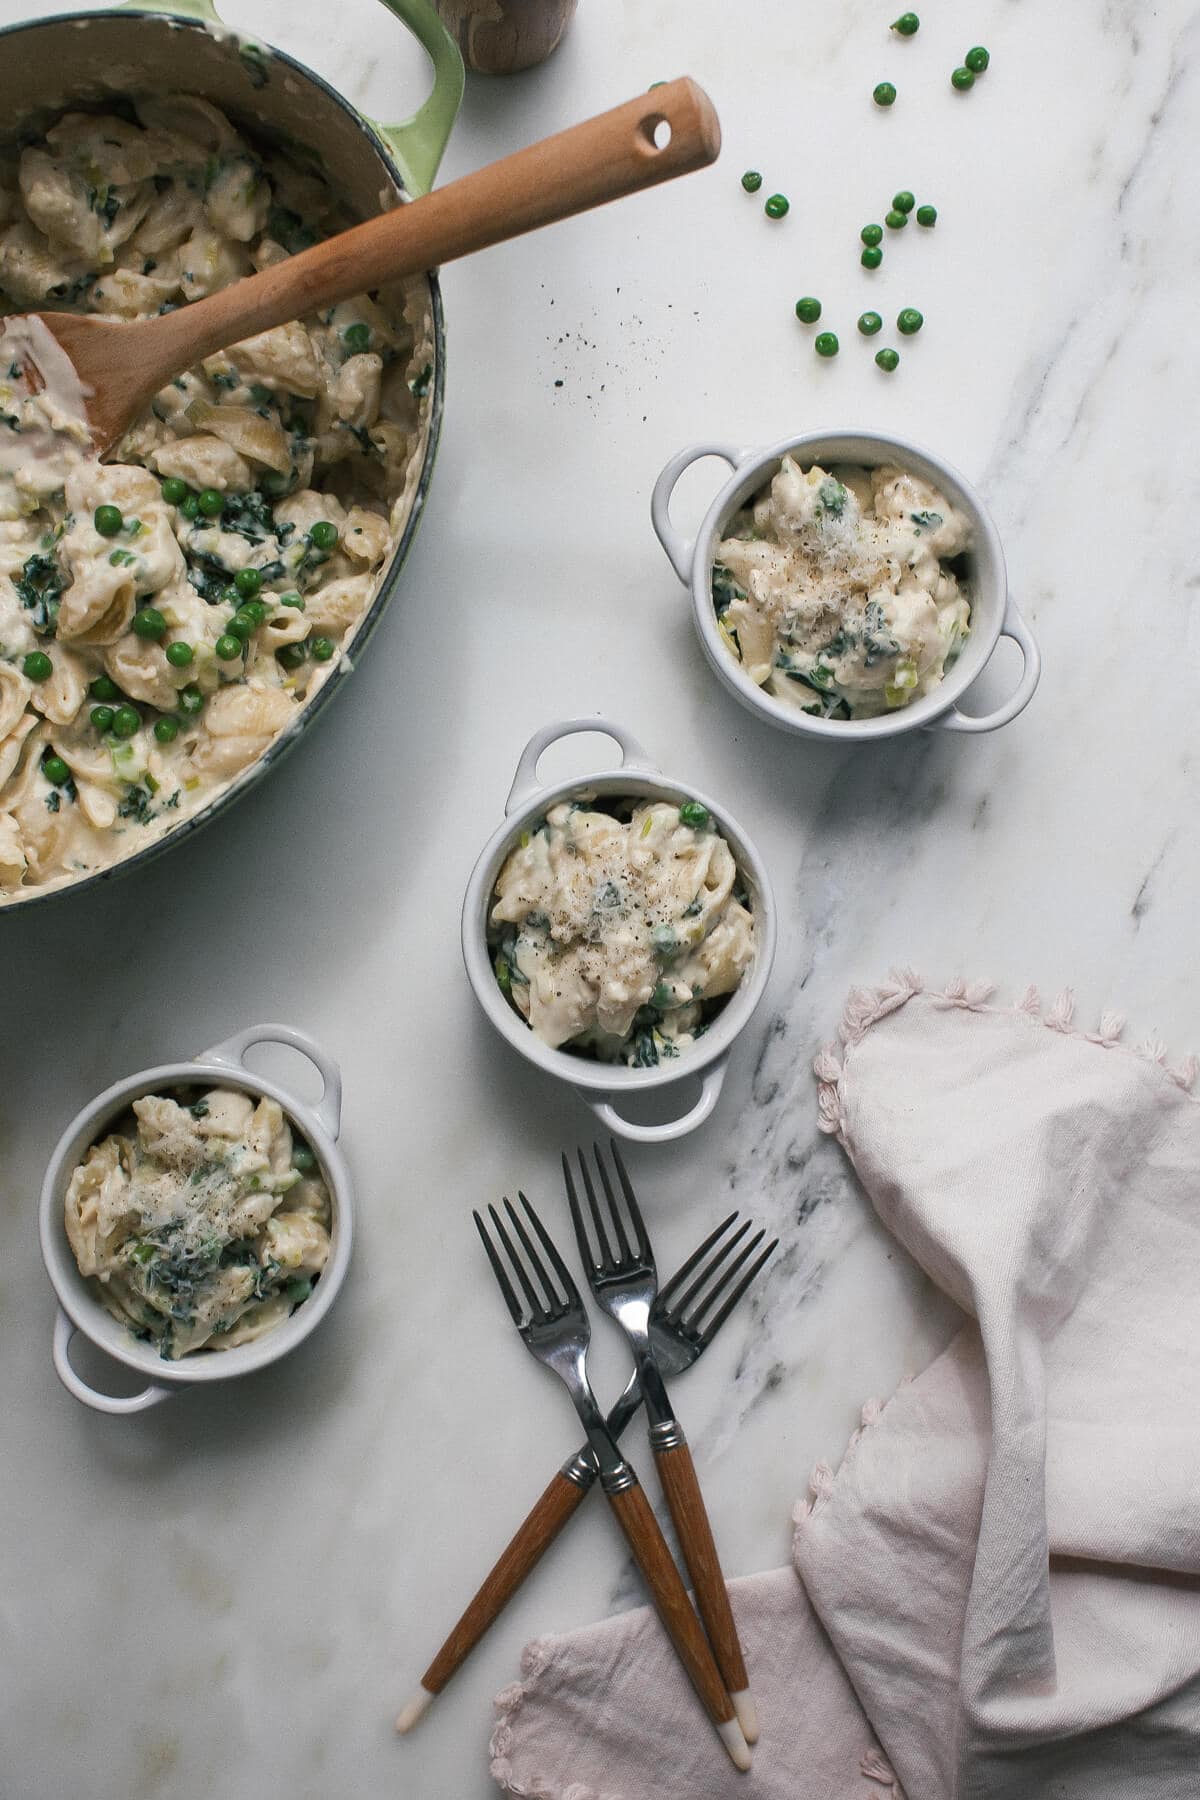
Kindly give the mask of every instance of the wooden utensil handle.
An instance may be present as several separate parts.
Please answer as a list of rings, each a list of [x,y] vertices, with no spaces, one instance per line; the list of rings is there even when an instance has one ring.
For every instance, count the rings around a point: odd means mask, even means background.
[[[590,1491],[557,1472],[492,1568],[422,1677],[421,1686],[433,1694],[439,1693],[510,1600]]]
[[[683,1442],[656,1453],[659,1476],[695,1592],[699,1610],[722,1678],[729,1693],[740,1694],[748,1688],[748,1678],[734,1618],[710,1523],[689,1447]]]
[[[415,274],[709,164],[720,152],[720,126],[704,90],[687,77],[664,84],[629,102],[542,141],[307,250],[155,322],[156,342],[166,347],[178,335],[183,367],[257,332],[385,284]],[[660,148],[656,132],[670,137]]]
[[[642,1487],[638,1484],[608,1497],[666,1630],[697,1693],[715,1723],[722,1724],[733,1718],[735,1712],[718,1670],[712,1652]]]

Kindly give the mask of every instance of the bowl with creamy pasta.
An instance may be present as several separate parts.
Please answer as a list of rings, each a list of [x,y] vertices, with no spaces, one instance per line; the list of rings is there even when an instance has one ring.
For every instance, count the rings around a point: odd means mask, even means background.
[[[695,1128],[709,1115],[719,1095],[733,1044],[763,996],[775,952],[775,910],[766,868],[743,831],[719,802],[661,773],[638,742],[611,720],[582,718],[547,725],[524,748],[506,807],[506,819],[479,857],[463,903],[462,942],[468,977],[483,1010],[502,1037],[537,1067],[571,1083],[609,1129],[634,1141],[667,1141]],[[621,764],[548,787],[538,781],[538,761],[551,744],[579,733],[602,733],[620,746]],[[678,1088],[681,1111],[666,1124],[640,1124],[623,1115],[620,1104],[629,1094]],[[682,1090],[691,1077],[700,1083],[695,1099]]]
[[[41,1195],[40,1230],[43,1259],[60,1304],[52,1342],[56,1372],[71,1394],[96,1410],[119,1414],[142,1410],[184,1389],[256,1371],[286,1354],[318,1326],[336,1299],[349,1265],[353,1235],[353,1191],[338,1147],[342,1083],[336,1064],[308,1037],[286,1026],[262,1025],[246,1029],[194,1060],[148,1069],[116,1083],[84,1108],[63,1134],[49,1163]],[[286,1045],[304,1056],[321,1078],[322,1098],[312,1105],[247,1066],[246,1055],[256,1045]],[[78,1331],[114,1360],[148,1378],[143,1390],[120,1398],[93,1387],[73,1365],[70,1342]]]
[[[441,420],[443,338],[438,283],[433,275],[387,287],[256,335],[180,373],[102,462],[56,410],[53,384],[32,395],[17,357],[0,355],[0,844],[0,908],[27,905],[104,878],[175,843],[261,779],[344,683],[393,592],[423,509]],[[425,0],[396,5],[426,42],[439,73],[433,96],[414,122],[376,127],[295,61],[220,25],[206,0],[183,18],[113,12],[37,22],[1,33],[0,96],[10,148],[0,151],[0,312],[68,310],[133,320],[187,305],[429,185],[462,83],[458,53]]]
[[[864,742],[930,726],[978,734],[1008,723],[1029,703],[1040,676],[1039,648],[1009,592],[1000,537],[980,497],[946,461],[902,439],[860,430],[810,433],[758,451],[705,442],[682,451],[663,468],[652,498],[653,526],[678,576],[690,589],[697,632],[712,669],[746,708],[793,734]],[[671,495],[685,470],[706,456],[728,462],[731,470],[692,540],[681,535],[670,519]],[[1023,669],[1012,695],[986,713],[969,713],[956,704],[986,666],[1002,635],[1017,642]]]

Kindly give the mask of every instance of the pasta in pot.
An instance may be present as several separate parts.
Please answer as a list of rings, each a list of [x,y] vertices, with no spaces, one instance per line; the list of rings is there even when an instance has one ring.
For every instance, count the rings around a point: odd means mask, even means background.
[[[369,608],[415,489],[427,425],[431,326],[422,282],[379,291],[254,336],[181,375],[160,392],[103,465],[50,389],[31,394],[19,356],[0,357],[0,903],[122,861],[208,803],[268,748],[327,679]],[[71,112],[0,166],[0,296],[6,310],[70,308],[132,319],[174,309],[352,223],[322,180],[241,134],[215,106],[194,96],[138,98],[100,113]]]
[[[929,482],[896,467],[804,469],[786,455],[773,478],[732,521],[716,552],[712,581],[713,600],[725,646],[757,685],[808,714],[831,719],[865,719],[901,708],[937,687],[970,629],[969,593],[959,561],[970,548],[970,522]]]
[[[64,1209],[66,1233],[77,1265],[109,1312],[140,1339],[155,1342],[165,1360],[247,1343],[281,1322],[308,1297],[330,1254],[331,1201],[310,1146],[297,1139],[277,1102],[221,1088],[142,1097],[103,1140],[91,1147],[70,1178]]]
[[[553,807],[509,855],[496,879],[489,928],[498,983],[516,1010],[545,1043],[639,1068],[686,1054],[706,1030],[717,1006],[737,988],[755,953],[754,919],[733,853],[703,804],[581,796]]]

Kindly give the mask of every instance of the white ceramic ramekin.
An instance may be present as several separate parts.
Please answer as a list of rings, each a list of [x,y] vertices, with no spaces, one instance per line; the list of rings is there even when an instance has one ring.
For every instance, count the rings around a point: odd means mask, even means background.
[[[140,1411],[191,1387],[229,1379],[260,1369],[287,1354],[319,1325],[334,1303],[348,1269],[353,1241],[353,1195],[348,1170],[335,1142],[340,1129],[341,1079],[337,1065],[308,1036],[284,1025],[262,1024],[247,1028],[191,1061],[163,1065],[136,1073],[113,1085],[84,1108],[65,1130],[51,1158],[41,1191],[39,1225],[43,1261],[60,1303],[53,1334],[54,1365],[61,1381],[76,1398],[97,1411],[121,1415]],[[330,1256],[310,1296],[273,1330],[246,1344],[218,1352],[199,1351],[174,1362],[162,1359],[153,1345],[140,1342],[104,1308],[77,1267],[64,1227],[64,1200],[72,1173],[88,1149],[135,1099],[179,1084],[229,1087],[276,1100],[313,1150],[331,1196],[332,1226]],[[257,1044],[282,1044],[301,1052],[315,1067],[323,1080],[323,1094],[315,1107],[298,1100],[287,1088],[245,1067],[245,1051]],[[109,1396],[87,1385],[71,1364],[68,1349],[77,1330],[116,1361],[147,1376],[150,1385],[128,1397]]]
[[[709,1116],[721,1091],[732,1046],[762,998],[774,958],[776,943],[776,911],[767,873],[754,846],[723,806],[691,785],[663,775],[637,740],[613,722],[595,716],[552,723],[536,733],[522,752],[505,808],[506,818],[482,852],[468,884],[462,918],[462,944],[467,973],[480,1006],[502,1037],[536,1067],[571,1084],[609,1131],[635,1142],[668,1142],[693,1130]],[[750,895],[755,924],[756,957],[738,987],[693,1049],[675,1061],[645,1070],[598,1062],[543,1043],[504,997],[497,983],[486,936],[495,879],[521,835],[558,802],[576,797],[583,789],[601,796],[630,795],[679,804],[690,798],[702,803],[729,844]],[[544,788],[537,780],[537,765],[544,751],[555,741],[580,733],[600,733],[613,739],[623,752],[621,764]],[[701,1096],[678,1117],[660,1125],[640,1125],[623,1117],[617,1107],[624,1096],[673,1086],[699,1076]]]
[[[749,711],[796,735],[854,742],[885,738],[931,725],[971,733],[988,732],[1014,719],[1030,701],[1040,677],[1040,656],[1035,640],[1008,592],[1004,555],[997,530],[979,495],[949,463],[908,441],[871,431],[851,430],[809,432],[763,449],[741,449],[708,441],[682,450],[667,463],[656,483],[651,506],[653,526],[679,579],[691,589],[697,635],[716,674]],[[903,708],[871,719],[842,721],[814,717],[759,688],[732,656],[721,637],[711,594],[711,577],[716,548],[731,518],[769,479],[786,453],[803,465],[839,463],[871,467],[892,463],[933,483],[971,520],[971,630],[960,653],[937,688]],[[710,455],[725,460],[733,471],[714,498],[694,540],[685,540],[670,523],[670,500],[680,476],[693,463]],[[975,716],[962,712],[955,703],[981,673],[1002,634],[1016,640],[1023,657],[1022,676],[1010,698],[988,714]]]

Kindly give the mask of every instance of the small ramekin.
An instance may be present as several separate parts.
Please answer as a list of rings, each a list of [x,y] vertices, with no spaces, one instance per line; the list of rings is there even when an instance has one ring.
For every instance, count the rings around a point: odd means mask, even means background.
[[[723,806],[688,783],[663,775],[637,740],[614,722],[595,716],[556,722],[537,732],[522,752],[505,808],[506,818],[483,850],[468,884],[462,918],[462,944],[467,973],[481,1008],[502,1037],[536,1067],[572,1085],[609,1131],[634,1142],[653,1143],[674,1140],[695,1129],[709,1116],[719,1097],[734,1041],[749,1022],[765,990],[776,948],[776,909],[764,863],[745,833]],[[728,843],[748,888],[755,922],[755,957],[741,982],[695,1046],[676,1061],[645,1070],[598,1062],[543,1043],[505,998],[497,983],[486,936],[494,886],[502,865],[523,834],[554,805],[584,790],[603,796],[625,795],[679,804],[690,798],[701,802]],[[580,733],[600,733],[613,739],[623,752],[620,764],[543,788],[536,777],[539,758],[553,742]],[[683,1114],[665,1123],[644,1126],[624,1118],[617,1107],[623,1096],[677,1086],[693,1077],[701,1078],[701,1095]]]
[[[656,482],[650,507],[654,528],[679,579],[691,589],[695,625],[703,648],[717,676],[749,711],[792,734],[835,741],[864,742],[932,726],[972,733],[988,732],[1014,719],[1030,701],[1040,678],[1040,652],[1008,589],[1005,561],[999,534],[979,495],[958,471],[935,454],[904,439],[866,430],[847,429],[805,433],[763,449],[741,449],[710,441],[693,445],[671,458]],[[870,719],[838,721],[811,716],[760,688],[733,657],[721,637],[711,594],[711,575],[716,548],[734,514],[768,481],[784,455],[791,455],[802,465],[839,463],[871,467],[891,463],[932,483],[971,521],[971,629],[962,650],[937,688],[905,707]],[[670,501],[679,478],[692,463],[711,455],[728,462],[732,472],[713,500],[694,540],[684,539],[670,522]],[[964,713],[955,703],[982,672],[1002,635],[1012,638],[1022,651],[1023,671],[1014,692],[1003,704],[983,716]]]
[[[49,1162],[41,1191],[39,1221],[42,1256],[59,1303],[53,1336],[53,1364],[62,1383],[78,1400],[98,1411],[117,1415],[139,1412],[192,1387],[235,1378],[267,1366],[289,1353],[319,1325],[334,1303],[349,1267],[353,1238],[353,1195],[348,1169],[335,1143],[340,1129],[341,1077],[337,1066],[312,1039],[286,1025],[262,1024],[247,1028],[190,1061],[162,1065],[123,1078],[82,1109],[65,1130]],[[65,1231],[64,1201],[72,1173],[90,1147],[137,1098],[178,1085],[223,1086],[275,1099],[312,1148],[331,1197],[331,1252],[311,1295],[277,1326],[252,1342],[217,1352],[200,1351],[171,1362],[160,1357],[154,1345],[140,1342],[105,1309],[78,1268]],[[287,1045],[305,1055],[322,1077],[323,1093],[315,1107],[299,1100],[285,1087],[245,1067],[245,1051],[263,1043]],[[70,1363],[69,1349],[77,1330],[113,1360],[150,1378],[144,1390],[124,1398],[105,1394],[87,1384]]]

